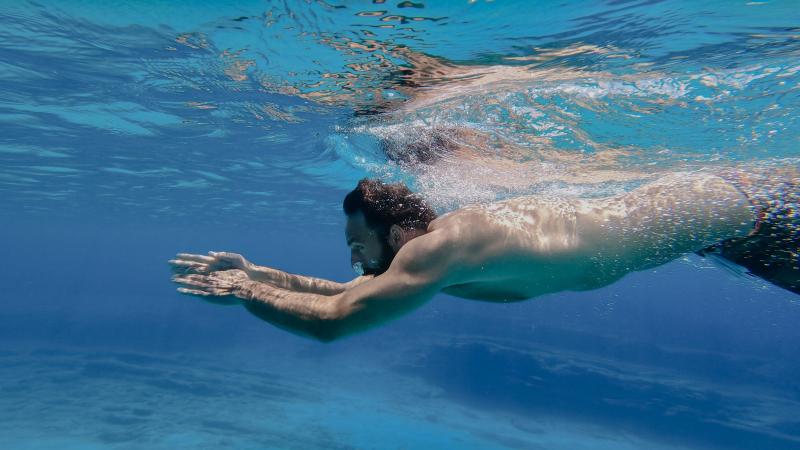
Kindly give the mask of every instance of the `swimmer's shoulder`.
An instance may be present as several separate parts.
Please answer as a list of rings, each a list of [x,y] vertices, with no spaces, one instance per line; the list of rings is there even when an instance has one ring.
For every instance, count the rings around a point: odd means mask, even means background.
[[[438,241],[440,246],[455,255],[459,255],[458,259],[469,259],[475,256],[485,254],[487,245],[498,242],[497,236],[503,233],[508,234],[508,230],[504,229],[497,221],[493,219],[491,213],[486,210],[485,205],[474,205],[453,211],[438,218],[430,224],[428,230],[430,235],[438,235]]]
[[[430,223],[427,230],[428,232],[439,231],[445,232],[449,235],[454,236],[461,235],[466,229],[473,228],[481,221],[485,219],[486,215],[484,210],[478,206],[468,206],[463,208],[448,212],[438,217]]]

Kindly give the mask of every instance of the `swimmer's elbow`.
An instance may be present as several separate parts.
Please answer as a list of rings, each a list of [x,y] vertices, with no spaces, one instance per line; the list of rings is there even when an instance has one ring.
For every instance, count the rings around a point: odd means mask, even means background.
[[[308,335],[312,338],[323,343],[329,343],[340,339],[355,332],[353,325],[353,309],[349,304],[344,292],[329,298],[330,308],[326,308],[326,314],[315,321],[314,325],[308,329]]]
[[[331,319],[320,319],[305,327],[302,334],[306,337],[321,343],[329,343],[341,339],[346,334],[342,332],[343,330],[340,321]]]
[[[411,309],[410,298],[396,298],[391,300],[370,298],[365,299],[351,293],[346,292],[334,297],[334,305],[331,315],[315,324],[312,336],[318,341],[327,343],[372,329],[396,318]]]
[[[320,321],[314,327],[309,330],[308,335],[315,340],[322,343],[330,343],[341,339],[352,334],[371,328],[375,324],[367,324],[361,323],[356,326],[356,322],[350,317],[343,316],[342,318]]]

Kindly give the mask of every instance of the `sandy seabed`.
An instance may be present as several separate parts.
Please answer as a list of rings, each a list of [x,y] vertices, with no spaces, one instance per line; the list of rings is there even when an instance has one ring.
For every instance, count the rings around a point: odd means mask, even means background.
[[[637,448],[636,441],[619,441],[621,437],[553,421],[534,423],[528,418],[475,411],[443,399],[436,390],[412,379],[362,366],[334,369],[338,375],[303,370],[301,379],[266,370],[234,368],[192,355],[169,358],[126,353],[85,353],[41,349],[23,354],[3,353],[3,405],[0,423],[0,446],[4,448],[212,448],[216,447],[302,449],[405,448]],[[351,380],[371,379],[359,389]]]
[[[9,449],[46,448],[173,448],[382,449],[450,448],[469,449],[666,449],[712,447],[714,432],[741,434],[746,442],[762,435],[769,443],[790,446],[798,437],[774,430],[775,419],[753,420],[767,410],[779,418],[798,410],[798,402],[755,394],[733,396],[695,383],[614,365],[541,350],[522,352],[498,342],[477,338],[396,352],[380,359],[351,353],[325,357],[319,347],[292,355],[257,356],[250,353],[211,353],[152,354],[126,351],[75,349],[36,345],[7,347],[0,354],[0,447]],[[696,442],[691,428],[710,426],[711,442]],[[645,422],[668,416],[667,425],[651,427]],[[605,416],[592,422],[595,413]]]

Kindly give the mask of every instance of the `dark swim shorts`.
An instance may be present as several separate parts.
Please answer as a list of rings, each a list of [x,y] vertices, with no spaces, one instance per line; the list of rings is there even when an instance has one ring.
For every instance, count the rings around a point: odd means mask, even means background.
[[[746,195],[754,208],[757,217],[753,231],[748,236],[727,239],[697,252],[701,256],[715,254],[747,269],[749,274],[759,277],[787,290],[800,294],[800,213],[797,209],[800,205],[800,180],[797,168],[772,168],[748,172],[732,170],[719,175]]]

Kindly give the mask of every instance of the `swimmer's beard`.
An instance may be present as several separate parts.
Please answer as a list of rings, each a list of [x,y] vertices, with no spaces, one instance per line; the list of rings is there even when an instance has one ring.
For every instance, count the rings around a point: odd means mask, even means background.
[[[380,275],[385,272],[388,268],[390,264],[382,264],[377,267],[365,267],[362,262],[354,263],[352,267],[357,276],[376,276]]]
[[[388,269],[396,254],[396,253],[388,244],[384,246],[380,260],[375,259],[368,261],[372,264],[366,266],[361,262],[353,263],[352,267],[354,272],[359,276],[363,276],[367,275],[376,276],[383,274]]]

